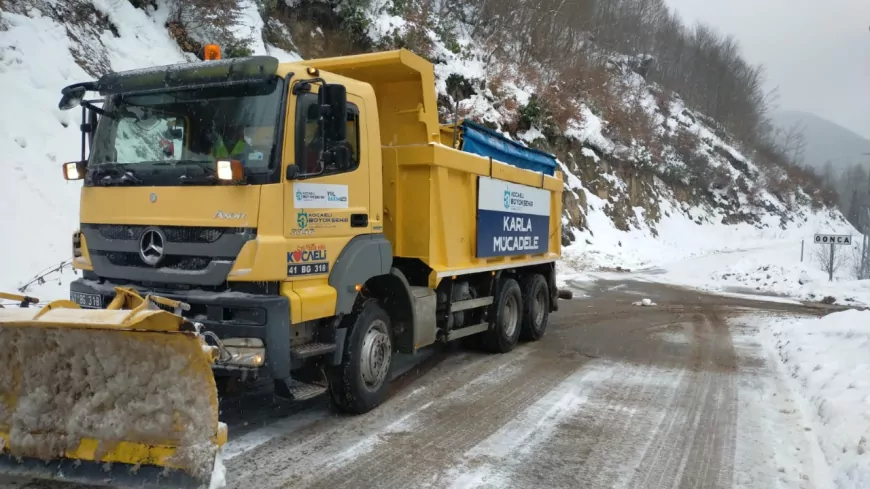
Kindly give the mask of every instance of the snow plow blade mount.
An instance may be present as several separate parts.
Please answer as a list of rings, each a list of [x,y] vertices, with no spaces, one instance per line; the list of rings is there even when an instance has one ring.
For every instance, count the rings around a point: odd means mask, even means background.
[[[159,297],[142,297],[131,290],[118,287],[115,299],[105,310],[83,309],[71,301],[55,301],[42,308],[0,308],[0,474],[23,478],[57,480],[99,486],[180,488],[208,487],[217,454],[227,438],[226,426],[220,423],[217,392],[211,366],[218,354],[187,320],[160,307],[181,311],[187,304]]]

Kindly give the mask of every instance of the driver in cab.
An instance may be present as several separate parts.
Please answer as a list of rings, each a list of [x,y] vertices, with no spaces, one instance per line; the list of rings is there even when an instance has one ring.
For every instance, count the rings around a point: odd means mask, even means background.
[[[247,155],[252,152],[252,147],[245,137],[245,129],[243,125],[229,123],[226,127],[222,135],[219,136],[211,152],[211,156],[216,159],[231,159],[240,160],[243,165],[246,163]]]

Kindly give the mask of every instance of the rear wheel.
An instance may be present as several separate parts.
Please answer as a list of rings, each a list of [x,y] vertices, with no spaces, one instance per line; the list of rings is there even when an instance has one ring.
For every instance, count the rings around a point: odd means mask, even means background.
[[[524,278],[522,282],[523,299],[524,307],[521,334],[523,340],[537,341],[543,337],[547,328],[549,312],[549,288],[543,276],[539,274],[533,274]]]
[[[492,307],[490,318],[490,329],[484,333],[482,340],[484,349],[496,353],[506,353],[512,350],[516,345],[520,334],[523,305],[520,287],[514,279],[509,278],[504,280],[498,290],[498,295]]]
[[[376,301],[367,301],[356,310],[356,317],[348,338],[341,364],[329,369],[329,388],[331,396],[337,407],[343,411],[355,414],[361,414],[369,411],[381,404],[386,397],[393,351],[389,317]]]

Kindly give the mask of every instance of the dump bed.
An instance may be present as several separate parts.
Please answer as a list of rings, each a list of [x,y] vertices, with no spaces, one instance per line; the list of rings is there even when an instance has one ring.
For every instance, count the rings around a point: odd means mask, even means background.
[[[382,151],[384,232],[392,244],[394,257],[419,259],[433,269],[429,285],[434,288],[441,278],[465,272],[491,270],[555,261],[560,255],[562,174],[555,169],[555,160],[533,150],[522,152],[519,145],[507,145],[480,130],[480,126],[463,125],[464,137],[473,131],[463,151],[442,143],[442,127],[438,124],[433,65],[407,50],[311,61],[312,66],[368,83],[373,87],[377,100]],[[469,140],[480,134],[473,152],[467,145]]]
[[[427,145],[383,148],[385,231],[394,248],[395,256],[420,259],[435,271],[429,282],[432,287],[442,278],[474,269],[487,269],[553,261],[560,257],[561,235],[561,202],[562,180],[559,172],[553,177],[522,169],[435,143]]]

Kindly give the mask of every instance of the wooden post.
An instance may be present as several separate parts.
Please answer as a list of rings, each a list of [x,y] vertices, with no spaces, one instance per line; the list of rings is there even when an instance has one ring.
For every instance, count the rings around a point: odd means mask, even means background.
[[[869,278],[867,271],[867,265],[866,261],[867,255],[867,246],[868,236],[863,234],[862,239],[862,245],[861,266],[859,279],[861,280]]]
[[[803,262],[804,254],[804,241],[806,241],[802,239],[801,246],[801,250],[800,261]]]
[[[830,252],[829,273],[829,281],[833,280],[834,258],[834,245],[835,244],[831,243],[830,248]]]

